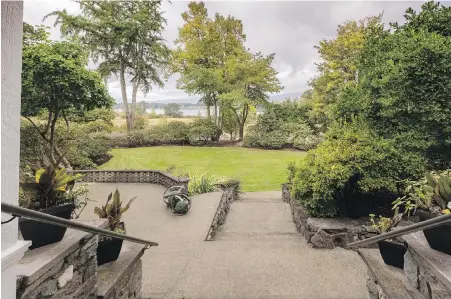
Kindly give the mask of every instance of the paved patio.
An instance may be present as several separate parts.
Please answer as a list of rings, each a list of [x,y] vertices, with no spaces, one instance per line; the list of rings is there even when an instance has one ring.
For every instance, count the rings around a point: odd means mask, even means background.
[[[143,255],[143,279],[142,294],[143,298],[285,298],[367,299],[366,284],[366,270],[357,253],[339,248],[332,250],[320,250],[311,248],[298,234],[292,222],[288,204],[281,201],[279,193],[269,192],[244,194],[241,200],[233,203],[227,220],[214,241],[206,242],[205,237],[221,196],[221,192],[192,196],[193,204],[189,213],[184,216],[176,216],[168,210],[162,200],[165,187],[151,184],[135,184],[121,183],[117,184],[98,183],[90,185],[90,198],[100,202],[88,205],[80,218],[88,219],[97,217],[93,213],[94,206],[103,204],[108,195],[117,186],[125,199],[139,195],[124,218],[128,234],[158,242],[160,246],[151,248]]]

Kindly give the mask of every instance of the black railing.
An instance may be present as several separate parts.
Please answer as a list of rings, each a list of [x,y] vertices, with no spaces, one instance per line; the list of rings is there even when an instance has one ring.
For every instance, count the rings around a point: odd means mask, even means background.
[[[1,203],[1,212],[10,214],[17,217],[21,217],[41,222],[63,227],[70,228],[87,232],[120,239],[149,246],[158,246],[158,243],[127,235],[118,233],[108,230],[85,224],[80,222],[72,221],[47,214],[40,212],[28,209],[5,203]]]
[[[413,224],[408,226],[400,227],[387,233],[382,234],[366,239],[347,244],[347,248],[355,247],[359,247],[367,245],[374,243],[391,238],[397,237],[406,234],[424,230],[439,226],[451,221],[451,214],[445,214],[447,215],[442,215],[428,220]]]

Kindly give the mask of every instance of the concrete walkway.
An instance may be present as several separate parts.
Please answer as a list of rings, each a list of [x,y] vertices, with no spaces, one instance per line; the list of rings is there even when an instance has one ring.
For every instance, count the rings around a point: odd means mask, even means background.
[[[165,188],[160,186],[145,184],[118,184],[119,189],[126,199],[137,194],[138,198],[124,219],[127,225],[127,233],[159,242],[160,246],[149,249],[143,256],[143,277],[142,298],[234,298],[238,299],[271,298],[284,298],[363,299],[367,298],[366,284],[366,269],[357,253],[339,248],[332,250],[313,249],[298,234],[292,222],[289,206],[281,200],[281,192],[256,192],[243,194],[240,200],[233,203],[227,219],[214,241],[203,241],[220,198],[220,193],[214,193],[194,196],[192,208],[188,214],[182,217],[174,215],[166,209],[161,199]],[[105,199],[114,184],[95,184],[90,187],[92,193]]]

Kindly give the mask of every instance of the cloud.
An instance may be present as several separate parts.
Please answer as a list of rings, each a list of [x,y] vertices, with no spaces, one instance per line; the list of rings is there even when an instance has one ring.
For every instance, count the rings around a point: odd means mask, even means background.
[[[402,23],[405,10],[409,7],[419,10],[422,2],[408,2],[404,1],[376,2],[365,1],[355,2],[295,2],[263,1],[214,1],[205,3],[211,17],[217,12],[223,15],[231,15],[242,20],[247,39],[246,44],[252,51],[260,51],[265,54],[276,53],[274,66],[279,72],[278,77],[285,88],[282,93],[302,92],[308,87],[306,83],[316,75],[315,62],[319,62],[319,57],[314,47],[323,38],[330,39],[335,35],[337,25],[351,19],[359,20],[368,16],[377,15],[384,12],[383,19],[385,23],[397,21]],[[24,21],[35,25],[42,23],[42,18],[51,11],[58,9],[66,9],[71,13],[76,13],[80,11],[78,4],[67,0],[25,0],[24,11]],[[164,1],[161,7],[168,22],[163,36],[171,47],[178,34],[178,29],[183,23],[181,13],[185,11],[189,2],[185,1]],[[185,99],[193,101],[199,98],[188,95],[176,88],[176,76],[172,76],[168,81],[163,89],[156,88],[145,97],[142,93],[138,93],[138,101],[143,100],[152,101],[170,99]],[[121,93],[117,78],[112,77],[108,82],[108,89],[117,102],[121,102]],[[52,27],[51,34],[52,39],[59,39],[59,29]],[[54,18],[45,20],[46,25],[53,26]],[[131,96],[130,86],[127,91]]]

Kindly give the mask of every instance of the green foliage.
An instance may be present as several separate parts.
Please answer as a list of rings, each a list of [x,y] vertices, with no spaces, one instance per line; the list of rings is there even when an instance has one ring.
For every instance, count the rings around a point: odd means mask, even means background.
[[[400,25],[396,23],[391,24],[394,29],[399,30],[412,30],[416,31],[421,29],[426,30],[429,32],[435,32],[443,36],[447,37],[451,37],[451,24],[449,20],[451,19],[451,7],[439,3],[439,2],[430,1],[423,4],[419,13],[415,12],[412,8],[407,8],[405,15],[404,15],[407,21],[404,24]]]
[[[176,103],[170,103],[164,106],[164,112],[165,116],[176,118],[182,117],[182,113],[180,110],[180,105]]]
[[[224,179],[226,178],[219,177],[209,173],[203,172],[198,172],[194,174],[195,175],[190,174],[190,179],[188,187],[189,194],[193,195],[196,194],[200,194],[217,191],[219,190],[221,185],[228,180]]]
[[[396,182],[406,178],[418,176],[424,169],[424,161],[421,156],[404,152],[398,149],[396,143],[392,140],[379,137],[362,121],[354,120],[354,122],[333,126],[326,135],[326,140],[318,146],[318,148],[308,152],[307,156],[297,164],[293,180],[292,191],[294,197],[314,216],[333,216],[339,214],[346,214],[346,210],[352,205],[357,204],[361,197],[377,194],[397,194],[398,190]]]
[[[188,133],[189,139],[192,144],[201,143],[205,143],[209,141],[215,140],[220,133],[220,131],[217,127],[212,121],[211,119],[207,118],[198,118],[189,125],[189,131]]]
[[[370,214],[370,220],[372,224],[372,227],[376,229],[379,235],[380,234],[390,232],[393,228],[397,226],[402,218],[403,214],[404,213],[399,213],[399,209],[397,208],[396,207],[394,216],[391,218],[379,216],[379,220],[376,223],[374,214]]]
[[[20,129],[20,168],[23,169],[28,162],[33,165],[40,164],[44,164],[42,159],[44,155],[43,151],[43,142],[42,137],[36,134],[36,128],[28,121],[22,119]]]
[[[45,168],[33,169],[31,175],[23,177],[20,186],[23,191],[23,195],[22,199],[28,199],[25,201],[21,201],[21,206],[31,209],[39,210],[59,205],[65,203],[73,203],[75,198],[71,197],[63,196],[64,193],[68,192],[73,188],[75,181],[80,176],[69,174],[65,168],[57,169],[54,165],[50,165]]]
[[[155,85],[162,87],[163,83],[162,77],[168,62],[170,52],[162,36],[166,21],[160,10],[161,1],[98,1],[76,0],[80,4],[81,14],[71,15],[65,10],[52,12],[48,16],[57,16],[55,25],[60,25],[62,35],[78,39],[88,47],[94,62],[101,60],[98,70],[105,78],[118,73],[121,87],[121,93],[126,115],[127,129],[131,131],[134,115],[133,111],[129,111],[128,105],[125,76],[129,73],[133,85],[132,96],[132,103],[136,103],[136,95],[139,89],[146,94]]]
[[[67,119],[70,121],[77,122],[92,122],[101,120],[105,122],[107,124],[111,126],[112,126],[112,122],[115,118],[116,117],[116,113],[112,109],[108,108],[95,108],[95,109],[88,111],[68,111],[67,115]]]
[[[232,110],[239,127],[239,139],[243,139],[244,126],[249,113],[256,105],[267,101],[267,93],[277,92],[282,89],[276,76],[277,72],[271,65],[275,54],[265,56],[260,53],[252,53],[243,45],[246,37],[243,31],[243,26],[241,21],[231,16],[225,17],[217,13],[214,18],[208,18],[208,13],[204,3],[189,2],[188,10],[181,15],[185,23],[179,30],[178,38],[175,42],[177,48],[173,51],[172,62],[172,71],[181,74],[176,86],[189,94],[201,94],[201,100],[208,108],[212,106],[219,109],[219,113],[214,113],[214,123],[222,130],[221,111],[226,110]]]
[[[365,43],[365,36],[368,31],[381,27],[381,15],[374,17],[370,17],[360,21],[347,21],[337,27],[337,33],[335,38],[328,40],[323,39],[316,48],[323,61],[317,65],[319,75],[309,83],[313,89],[308,96],[312,106],[310,114],[312,120],[324,128],[328,126],[334,120],[329,111],[330,105],[336,102],[341,89],[353,86],[359,82],[360,75],[359,64],[361,56]]]
[[[142,130],[148,128],[148,118],[147,118],[144,116],[140,115],[136,115],[134,119],[134,130]]]
[[[393,203],[395,208],[399,207],[403,207],[409,215],[414,210],[418,208],[424,210],[426,210],[438,215],[445,212],[447,209],[451,209],[450,205],[451,199],[451,170],[447,170],[440,172],[435,171],[426,173],[425,177],[419,180],[413,181],[407,180],[407,186],[404,191],[404,195],[400,197],[395,201]]]
[[[120,233],[125,233],[124,227],[121,223],[121,219],[124,213],[129,209],[130,205],[136,198],[136,196],[128,201],[127,205],[124,207],[122,207],[123,200],[121,200],[120,194],[117,188],[113,195],[111,192],[108,197],[105,205],[100,208],[95,206],[94,213],[96,214],[101,218],[108,218],[108,229],[115,232]]]
[[[259,147],[271,149],[279,149],[288,147],[292,147],[303,150],[308,150],[316,147],[318,143],[322,140],[306,122],[305,119],[307,118],[305,106],[291,100],[287,100],[281,104],[269,104],[264,114],[258,116],[256,124],[250,127],[245,136],[244,141],[244,146],[251,147]]]
[[[322,124],[321,128],[331,126],[327,134],[327,141],[309,154],[296,168],[294,192],[307,208],[314,214],[330,216],[343,209],[340,205],[358,198],[363,199],[386,193],[385,198],[402,195],[397,189],[405,179],[414,180],[427,168],[440,169],[449,168],[451,157],[451,102],[449,96],[451,89],[451,70],[450,8],[433,2],[429,2],[422,5],[422,11],[418,13],[409,8],[405,15],[406,21],[403,25],[391,24],[392,28],[385,30],[378,17],[368,19],[363,23],[348,22],[339,27],[335,39],[321,42],[318,48],[323,61],[318,68],[320,75],[312,81],[313,90],[305,95],[308,117]],[[409,188],[408,195],[395,201],[395,206],[405,204],[408,211],[418,205],[430,209],[433,200],[426,187],[414,186]],[[354,123],[356,118],[363,129],[359,134],[349,127],[349,123]],[[382,205],[384,200],[381,196],[377,201]]]
[[[187,124],[181,121],[172,121],[167,123],[166,127],[167,129],[164,135],[163,140],[169,144],[187,144],[189,141],[188,136],[189,132],[189,128]]]
[[[451,120],[449,116],[451,109],[451,103],[448,98],[451,90],[451,39],[433,32],[400,30],[392,34],[387,34],[369,39],[366,53],[368,57],[362,67],[363,80],[361,84],[367,94],[363,101],[354,103],[382,136],[396,139],[402,147],[408,150],[420,152],[428,157],[431,163],[441,168],[446,167],[451,158]]]
[[[113,100],[109,95],[102,79],[98,73],[87,69],[88,55],[84,48],[75,42],[69,41],[52,42],[48,40],[24,44],[22,55],[22,83],[21,114],[27,118],[39,115],[44,108],[48,113],[47,125],[38,133],[48,142],[51,159],[54,163],[55,127],[57,120],[61,117],[67,119],[68,112],[75,111],[80,113],[94,109],[112,105]]]

